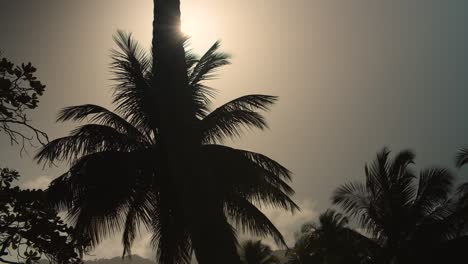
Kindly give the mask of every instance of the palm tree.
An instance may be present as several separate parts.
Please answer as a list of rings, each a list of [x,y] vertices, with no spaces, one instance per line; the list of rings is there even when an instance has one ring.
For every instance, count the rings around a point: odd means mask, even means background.
[[[274,255],[272,249],[267,245],[263,244],[261,240],[254,241],[252,240],[246,240],[242,245],[240,251],[241,258],[244,264],[279,264],[280,262],[278,258]]]
[[[185,177],[182,185],[171,168],[170,156],[161,138],[162,131],[153,113],[155,108],[152,94],[155,89],[150,58],[129,35],[118,31],[115,40],[121,51],[112,51],[112,69],[117,83],[114,96],[115,112],[99,106],[89,104],[64,108],[59,114],[58,121],[81,121],[86,119],[90,122],[72,131],[69,136],[55,139],[41,149],[37,156],[38,162],[51,162],[66,160],[70,163],[69,171],[52,182],[48,190],[50,200],[61,209],[66,209],[77,230],[92,241],[92,245],[96,245],[104,238],[119,230],[123,230],[124,255],[129,254],[132,243],[141,224],[151,231],[159,263],[188,263],[193,249],[200,263],[210,263],[225,256],[233,263],[237,263],[238,253],[230,251],[232,246],[237,247],[235,227],[259,236],[271,236],[280,244],[285,245],[282,235],[257,206],[266,204],[292,211],[298,207],[289,197],[294,193],[287,183],[290,179],[290,172],[278,163],[261,154],[217,144],[227,137],[241,136],[244,128],[266,128],[267,124],[259,111],[268,109],[276,101],[276,97],[264,95],[248,95],[233,100],[211,111],[210,102],[216,91],[205,84],[220,67],[229,64],[229,56],[219,51],[219,42],[215,43],[200,59],[190,52],[186,53],[185,62],[187,66],[188,86],[195,111],[195,123],[190,132],[196,136],[200,146],[196,156],[197,168],[204,174],[191,174],[192,178]],[[208,256],[208,243],[200,241],[201,235],[214,240],[219,246],[219,252],[210,251],[212,257]]]
[[[310,251],[308,237],[297,234],[297,239],[293,248],[286,251],[287,260],[287,264],[309,264],[313,263],[313,257]]]
[[[294,248],[289,253],[290,257],[288,263],[290,264],[313,263],[325,263],[329,264],[352,263],[360,264],[372,262],[372,250],[374,246],[374,242],[368,238],[353,230],[348,227],[348,218],[332,210],[328,210],[319,216],[318,223],[312,223],[304,224],[301,229],[299,234],[297,234],[297,240]]]
[[[410,151],[399,152],[393,160],[389,159],[390,150],[385,148],[377,154],[377,159],[369,166],[365,165],[365,182],[351,182],[343,185],[336,190],[332,199],[334,204],[340,205],[344,212],[357,220],[360,227],[369,233],[378,244],[381,249],[378,255],[378,263],[405,263],[417,257],[429,252],[431,248],[436,248],[443,241],[448,241],[454,237],[455,203],[449,196],[452,187],[453,177],[446,169],[434,168],[422,170],[418,178],[409,167],[414,162],[415,154]]]
[[[462,206],[466,208],[468,213],[468,182],[461,184],[458,188],[458,193],[460,197],[460,202]],[[456,159],[456,165],[458,168],[462,168],[464,166],[468,163],[468,148],[461,148],[457,154]]]

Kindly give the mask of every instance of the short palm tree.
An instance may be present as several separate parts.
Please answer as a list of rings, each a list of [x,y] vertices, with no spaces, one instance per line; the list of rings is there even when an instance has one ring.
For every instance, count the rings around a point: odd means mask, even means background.
[[[263,244],[261,240],[254,241],[252,240],[247,240],[241,245],[240,252],[241,258],[244,264],[280,264],[279,259],[274,255],[272,250],[270,246]]]
[[[290,179],[290,172],[277,162],[259,153],[229,147],[218,144],[228,137],[240,136],[244,128],[256,128],[265,129],[267,125],[259,110],[267,110],[276,101],[276,97],[264,95],[247,95],[233,100],[211,111],[210,102],[216,92],[213,88],[206,86],[205,81],[213,78],[216,70],[229,63],[229,56],[219,51],[219,42],[215,43],[201,58],[187,51],[186,60],[191,100],[195,108],[195,123],[191,131],[201,143],[197,167],[204,172],[185,185],[188,189],[183,190],[176,184],[164,149],[161,145],[157,119],[152,115],[154,109],[151,59],[129,35],[119,32],[114,39],[121,50],[112,53],[112,68],[117,84],[114,95],[115,111],[111,111],[99,106],[90,104],[63,108],[58,117],[58,121],[86,121],[90,122],[72,131],[69,136],[55,139],[40,150],[36,157],[38,162],[66,160],[70,163],[69,171],[52,182],[48,190],[51,201],[60,208],[68,210],[69,217],[75,224],[76,228],[95,245],[105,237],[119,230],[123,231],[124,254],[130,254],[130,248],[141,223],[152,232],[159,263],[189,263],[192,252],[207,255],[208,243],[199,242],[202,234],[207,237],[218,235],[216,243],[219,247],[236,248],[237,242],[234,226],[260,236],[271,236],[280,244],[285,244],[282,235],[257,206],[266,204],[294,212],[298,206],[289,198],[294,192],[287,183]],[[201,229],[194,235],[194,227],[209,218],[211,230]],[[184,207],[179,196],[181,192],[194,201]],[[238,256],[235,252],[228,256],[229,252],[218,250],[235,263]],[[188,215],[186,207],[194,207],[195,214]]]
[[[434,168],[422,170],[418,178],[409,166],[414,163],[415,154],[410,151],[403,151],[398,153],[392,161],[389,157],[390,151],[385,148],[377,154],[377,159],[369,166],[365,166],[365,182],[351,182],[343,185],[336,190],[333,196],[333,203],[339,205],[345,212],[357,220],[361,228],[371,234],[373,239],[377,241],[381,249],[378,255],[378,263],[403,263],[425,250],[436,247],[443,241],[451,240],[454,235],[454,229],[452,224],[454,220],[454,203],[449,196],[452,188],[453,176],[446,169]]]
[[[374,245],[373,241],[348,227],[348,219],[343,215],[332,210],[328,210],[319,216],[318,223],[312,223],[304,224],[297,236],[297,240],[294,248],[289,253],[290,257],[288,263],[290,264],[313,263],[341,264],[342,263],[354,263],[358,264],[369,263],[372,259],[372,249]]]

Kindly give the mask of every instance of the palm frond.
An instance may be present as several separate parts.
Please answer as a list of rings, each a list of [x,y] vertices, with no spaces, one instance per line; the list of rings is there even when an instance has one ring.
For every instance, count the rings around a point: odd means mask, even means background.
[[[122,257],[125,257],[126,255],[131,256],[131,248],[136,236],[139,232],[140,226],[140,222],[144,224],[149,231],[151,227],[153,222],[152,216],[153,217],[152,213],[157,209],[157,204],[154,203],[155,199],[155,195],[150,185],[146,186],[139,186],[139,188],[135,188],[134,193],[130,197],[129,204],[129,208],[124,225],[123,230],[122,242],[123,246],[123,250]],[[145,189],[150,187],[150,190]]]
[[[290,171],[286,168],[277,162],[262,154],[244,150],[238,150],[238,153],[242,155],[258,166],[265,170],[270,172],[275,175],[277,175],[282,179],[286,180],[291,181],[291,171]]]
[[[462,148],[458,151],[455,162],[457,167],[460,168],[465,165],[468,161],[468,148]]]
[[[353,216],[363,213],[367,210],[370,205],[368,199],[369,198],[366,187],[362,184],[358,182],[351,182],[342,185],[334,191],[332,198],[332,203],[340,206],[347,213]]]
[[[457,187],[457,194],[459,197],[461,203],[466,205],[467,207],[468,205],[468,182],[466,182]]]
[[[233,195],[226,199],[225,204],[225,211],[229,218],[233,221],[235,226],[239,228],[242,232],[247,233],[247,232],[255,236],[265,237],[269,236],[272,237],[277,244],[287,249],[287,245],[281,233],[271,221],[254,205],[249,201],[241,197]]]
[[[117,82],[114,92],[114,97],[113,101],[116,105],[118,112],[134,126],[147,131],[154,127],[157,127],[157,124],[151,124],[152,120],[157,120],[156,117],[151,117],[151,109],[156,102],[155,95],[152,91],[150,82],[148,77],[151,71],[151,60],[133,39],[130,34],[119,31],[114,39],[121,51],[113,50],[112,55],[111,71],[115,76],[112,80]]]
[[[242,133],[242,128],[256,128],[263,129],[267,127],[267,123],[262,115],[256,112],[241,110],[236,110],[227,112],[219,111],[214,112],[203,119],[201,123],[202,139],[203,137],[204,142],[215,143],[222,142],[226,138],[240,137]]]
[[[369,165],[365,165],[366,178],[366,182],[367,188],[371,191],[374,196],[381,192],[385,192],[390,189],[391,181],[389,174],[389,170],[390,162],[388,158],[390,152],[387,148],[383,148],[377,155],[376,160]]]
[[[40,163],[44,161],[53,162],[57,160],[67,160],[71,162],[75,161],[80,156],[103,151],[131,151],[145,146],[143,144],[125,134],[119,132],[115,129],[109,126],[94,124],[88,124],[77,128],[71,132],[70,136],[59,138],[52,141],[47,144],[36,154],[35,159]]]
[[[190,48],[190,39],[187,39],[184,43],[185,55],[185,59],[187,67],[188,72],[188,76],[191,76],[192,74],[193,69],[200,59],[198,55],[193,52],[193,49]]]
[[[147,151],[123,152],[108,151],[91,154],[83,157],[74,163],[69,172],[54,180],[48,188],[48,199],[56,208],[68,210],[68,219],[75,224],[75,229],[86,238],[90,239],[92,247],[97,245],[102,239],[124,227],[126,221],[134,221],[137,219],[128,219],[129,213],[133,210],[139,211],[131,213],[143,217],[137,221],[146,221],[152,210],[150,206],[152,200],[149,194],[154,188],[152,175],[154,163],[148,162],[151,157]],[[144,202],[139,203],[142,207],[135,208],[135,201],[146,198]]]
[[[243,128],[256,128],[263,129],[268,127],[266,122],[263,116],[256,111],[261,110],[266,111],[277,99],[277,97],[265,95],[248,95],[233,100],[219,107],[202,119],[200,123],[200,128],[203,141],[212,143],[221,142],[227,137],[240,137]]]
[[[381,228],[382,224],[380,221],[381,217],[379,212],[377,212],[378,209],[372,203],[372,198],[367,186],[358,182],[351,182],[342,185],[334,191],[332,198],[332,203],[341,207],[345,213],[346,213],[351,217],[356,218],[360,226],[368,231],[375,236],[379,236],[377,234]]]
[[[392,175],[397,175],[397,177],[400,176],[405,175],[406,170],[407,171],[408,167],[410,164],[414,164],[415,155],[412,151],[408,150],[405,150],[398,153],[391,164],[389,173]]]
[[[418,191],[413,206],[415,210],[419,217],[424,217],[432,213],[434,210],[436,208],[447,201],[448,195],[451,191],[453,183],[453,176],[448,170],[439,168],[430,168],[422,171],[419,177],[419,182]]]
[[[273,255],[272,249],[268,246],[262,243],[261,240],[255,241],[251,240],[247,240],[242,244],[241,248],[241,252],[242,258],[245,264],[276,264],[280,263],[279,259]]]
[[[217,91],[213,88],[205,85],[204,82],[213,79],[216,75],[216,71],[221,67],[230,64],[229,60],[230,56],[227,54],[219,51],[220,46],[220,42],[216,41],[212,46],[199,60],[195,56],[190,56],[187,61],[191,64],[188,64],[189,68],[188,76],[189,86],[192,92],[192,100],[196,107],[196,115],[201,118],[205,116],[208,112],[208,108],[211,103],[211,99],[213,99]]]
[[[57,121],[63,122],[70,120],[77,121],[81,121],[88,117],[88,122],[94,122],[103,125],[112,127],[118,131],[143,142],[150,143],[149,141],[150,139],[145,138],[144,132],[135,127],[117,114],[103,107],[97,105],[89,104],[74,106],[70,106],[62,109],[58,114]]]
[[[206,185],[211,183],[216,184],[221,183],[220,187],[226,185],[229,189],[233,186],[253,186],[250,188],[255,188],[255,184],[264,185],[270,188],[274,188],[288,196],[295,193],[286,181],[291,181],[290,171],[275,161],[261,154],[244,150],[236,149],[220,145],[204,145],[202,148],[202,154],[204,159],[212,169],[212,176],[207,180]],[[291,209],[295,208],[297,206],[292,206]],[[223,185],[220,181],[224,181]],[[220,191],[225,191],[220,189]]]
[[[220,45],[220,41],[216,41],[200,59],[189,76],[189,83],[192,87],[198,83],[203,81],[212,79],[216,76],[214,72],[221,67],[230,64],[230,55],[219,51]]]
[[[333,226],[333,228],[343,228],[348,225],[348,221],[347,217],[342,214],[330,209],[322,213],[319,217],[319,222],[322,227],[327,226]]]

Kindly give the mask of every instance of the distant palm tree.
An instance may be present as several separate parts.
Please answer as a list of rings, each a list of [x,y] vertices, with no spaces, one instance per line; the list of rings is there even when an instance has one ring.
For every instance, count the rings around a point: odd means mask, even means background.
[[[348,227],[348,219],[343,215],[332,210],[328,210],[320,215],[318,223],[311,223],[303,225],[297,239],[295,246],[290,252],[289,264],[316,263],[338,264],[345,263],[354,263],[358,264],[369,263],[372,261],[372,250],[375,244],[372,240],[353,230]]]
[[[48,190],[50,198],[59,208],[68,210],[68,214],[78,230],[96,245],[104,238],[119,230],[123,231],[124,254],[130,254],[130,249],[141,223],[153,233],[153,243],[157,249],[159,263],[189,263],[191,252],[207,254],[207,249],[194,242],[193,227],[210,217],[211,228],[199,230],[207,237],[211,237],[224,228],[224,234],[218,236],[219,251],[235,263],[239,255],[230,256],[222,249],[223,243],[236,245],[234,229],[227,221],[232,221],[236,226],[260,236],[270,235],[280,244],[285,244],[282,235],[256,205],[266,204],[292,211],[298,207],[289,197],[294,193],[287,183],[290,179],[290,172],[278,163],[262,154],[216,144],[227,137],[240,136],[244,128],[264,128],[268,126],[258,110],[268,110],[277,97],[262,95],[248,95],[233,100],[211,111],[210,102],[216,92],[213,88],[206,86],[205,81],[211,79],[216,70],[229,63],[229,56],[219,51],[219,42],[215,43],[200,59],[188,51],[186,56],[187,72],[196,121],[191,129],[200,144],[197,167],[205,172],[186,179],[190,184],[183,185],[184,190],[175,182],[165,147],[161,145],[160,131],[153,114],[154,109],[151,59],[129,35],[119,32],[114,39],[121,51],[114,51],[112,57],[112,68],[117,84],[114,95],[115,111],[111,111],[99,106],[89,104],[64,108],[58,116],[58,121],[79,121],[86,120],[90,122],[72,131],[69,136],[55,139],[40,150],[36,157],[38,162],[64,160],[69,161],[71,166],[68,172],[53,181]],[[191,197],[193,201],[185,206],[180,204],[182,191],[185,197]],[[198,211],[198,219],[195,211],[188,215],[187,206]]]
[[[373,239],[377,241],[381,249],[376,263],[405,263],[420,256],[430,254],[432,249],[437,248],[441,242],[450,240],[454,237],[455,203],[449,196],[452,187],[453,177],[446,169],[434,168],[423,170],[418,178],[409,167],[414,161],[415,155],[410,151],[403,151],[397,154],[393,160],[389,159],[389,150],[385,148],[377,154],[377,159],[369,166],[365,167],[365,182],[351,182],[343,185],[336,190],[333,196],[333,203],[339,205],[348,214],[357,220],[361,228],[371,235]]]
[[[461,205],[462,206],[467,209],[467,213],[468,211],[468,182],[461,184],[458,189],[458,194],[460,195],[460,199]],[[468,148],[461,148],[457,154],[456,159],[456,165],[459,169],[460,168],[464,166],[468,163]]]
[[[242,245],[240,252],[241,258],[244,264],[279,264],[280,262],[278,258],[274,255],[272,249],[267,245],[263,244],[261,240],[254,241],[252,240],[246,240]]]

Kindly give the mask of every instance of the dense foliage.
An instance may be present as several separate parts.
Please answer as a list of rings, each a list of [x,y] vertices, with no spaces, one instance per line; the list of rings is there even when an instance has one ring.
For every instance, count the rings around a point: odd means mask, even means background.
[[[13,187],[12,183],[19,178],[19,172],[5,168],[0,168],[0,262],[9,263],[37,263],[41,258],[45,258],[54,263],[67,264],[81,263],[79,254],[83,249],[84,241],[75,239],[73,229],[65,224],[57,214],[55,210],[48,206],[44,199],[44,193],[40,190],[22,190],[18,187]]]
[[[318,223],[313,222],[304,224],[300,230],[296,235],[296,242],[293,249],[288,252],[289,258],[288,264],[318,263],[337,264],[343,263],[358,264],[371,263],[374,258],[373,245],[372,241],[354,230],[348,224],[348,218],[343,215],[332,210],[328,210],[319,216]]]
[[[263,244],[261,240],[247,240],[241,245],[240,249],[240,253],[241,259],[244,264],[279,264],[280,262],[278,258],[274,255],[272,250],[270,246]]]
[[[388,263],[394,264],[417,263],[452,263],[463,256],[463,248],[468,247],[468,213],[466,201],[466,183],[461,185],[457,190],[453,190],[454,178],[448,170],[439,168],[424,169],[417,176],[410,166],[414,163],[415,155],[410,151],[399,152],[394,159],[389,158],[390,151],[384,147],[373,163],[365,167],[365,182],[350,182],[342,185],[333,193],[332,202],[342,208],[344,215],[329,210],[320,216],[318,224],[305,224],[301,230],[294,248],[290,253],[290,264],[339,263]],[[460,167],[468,161],[466,153],[462,149],[456,162]],[[361,232],[357,232],[348,226],[348,217],[354,220]]]

